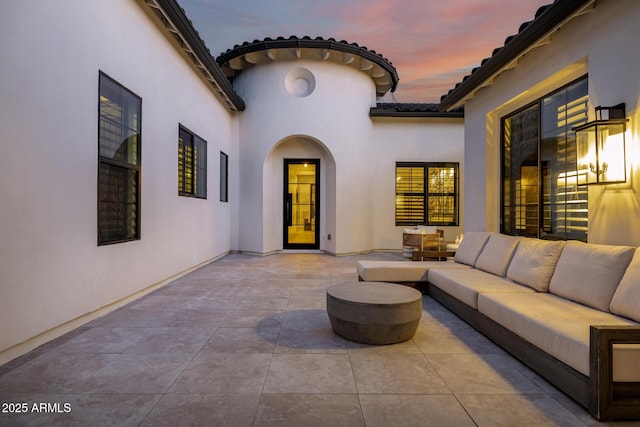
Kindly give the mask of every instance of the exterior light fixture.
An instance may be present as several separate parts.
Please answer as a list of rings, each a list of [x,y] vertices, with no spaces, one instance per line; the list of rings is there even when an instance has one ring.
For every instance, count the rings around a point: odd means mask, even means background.
[[[611,107],[605,107],[599,106],[595,108],[596,120],[574,128],[576,140],[577,166],[578,185],[626,183],[626,165],[625,142],[626,121],[625,104],[622,103]]]

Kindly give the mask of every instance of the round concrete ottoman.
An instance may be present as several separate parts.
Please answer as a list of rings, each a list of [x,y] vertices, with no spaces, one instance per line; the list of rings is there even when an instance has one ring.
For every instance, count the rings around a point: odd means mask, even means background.
[[[327,310],[333,330],[338,335],[351,341],[368,344],[391,344],[405,341],[411,339],[417,328],[422,312],[422,296],[421,292],[403,285],[379,282],[355,282],[341,284],[330,287],[327,291]]]

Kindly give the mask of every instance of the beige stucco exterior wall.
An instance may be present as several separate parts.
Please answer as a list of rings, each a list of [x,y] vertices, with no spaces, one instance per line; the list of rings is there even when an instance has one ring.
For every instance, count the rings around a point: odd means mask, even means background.
[[[140,4],[126,0],[84,0],[46,1],[28,0],[3,4],[0,16],[0,141],[0,181],[2,185],[0,208],[0,325],[0,364],[107,311],[131,297],[231,250],[230,204],[218,202],[218,151],[233,152],[234,119],[158,28]],[[98,247],[97,243],[97,173],[98,87],[100,70],[142,98],[141,240]],[[208,199],[204,200],[177,196],[177,143],[179,123],[208,141]]]
[[[589,191],[589,222],[588,241],[594,243],[640,245],[640,172],[639,168],[640,142],[639,132],[640,118],[640,57],[637,53],[637,44],[640,39],[640,3],[629,0],[595,2],[596,7],[589,13],[577,17],[553,34],[549,43],[535,49],[520,60],[516,67],[501,74],[491,86],[481,89],[465,106],[465,229],[500,231],[500,121],[503,116],[588,73],[589,89],[590,120],[594,118],[593,107],[600,105],[614,105],[624,101],[629,119],[627,138],[627,168],[628,180],[626,184],[603,186],[590,186]]]
[[[404,226],[395,226],[395,162],[459,162],[459,207],[463,206],[465,195],[462,184],[465,169],[464,158],[464,118],[381,118],[375,117],[373,121],[373,136],[370,144],[371,156],[371,165],[370,174],[374,190],[371,195],[372,235],[377,249],[401,249]],[[453,241],[458,234],[462,233],[464,221],[464,212],[459,209],[459,226],[441,226],[446,241]]]

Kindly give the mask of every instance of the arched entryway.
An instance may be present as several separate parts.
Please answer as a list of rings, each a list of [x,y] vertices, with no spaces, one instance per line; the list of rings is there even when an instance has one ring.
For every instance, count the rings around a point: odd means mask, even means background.
[[[291,249],[316,249],[332,253],[336,250],[333,238],[336,220],[335,162],[332,155],[325,145],[316,139],[305,135],[292,135],[276,143],[265,159],[263,172],[264,244],[268,251]]]

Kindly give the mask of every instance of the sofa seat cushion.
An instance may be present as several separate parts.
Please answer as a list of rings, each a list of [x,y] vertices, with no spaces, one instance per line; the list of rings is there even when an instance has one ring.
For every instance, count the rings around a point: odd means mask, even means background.
[[[588,377],[589,375],[590,325],[637,325],[638,323],[576,303],[548,293],[482,293],[478,299],[478,311],[502,326]],[[640,369],[636,361],[640,359],[640,345],[626,345],[620,347],[614,346],[614,381],[640,381]]]
[[[565,243],[564,241],[549,241],[532,238],[521,238],[507,271],[506,277],[518,283],[532,288],[539,292],[548,292],[550,281]]]
[[[520,292],[531,293],[535,292],[530,288],[519,285],[504,278],[476,269],[449,269],[434,267],[428,270],[428,279],[429,283],[473,308],[477,309],[478,294],[484,292]]]
[[[520,239],[519,237],[505,235],[494,233],[489,237],[476,262],[476,268],[502,277],[506,276],[507,270]]]
[[[618,246],[595,244],[588,244],[576,241],[568,241],[564,247],[557,263],[556,268],[550,282],[549,292],[576,302],[590,306],[599,310],[608,312],[613,295],[633,256],[635,248],[624,246]]]
[[[388,282],[427,282],[427,271],[431,268],[436,266],[442,268],[472,268],[467,265],[450,261],[419,261],[415,262],[403,261],[388,261],[358,260],[356,265],[358,276],[365,281]]]
[[[634,320],[640,322],[640,248],[637,248],[631,262],[627,268],[615,292],[610,305],[611,312]]]
[[[467,232],[462,240],[459,244],[458,248],[454,257],[454,261],[461,263],[474,266],[481,252],[489,237],[493,233],[487,232]]]

